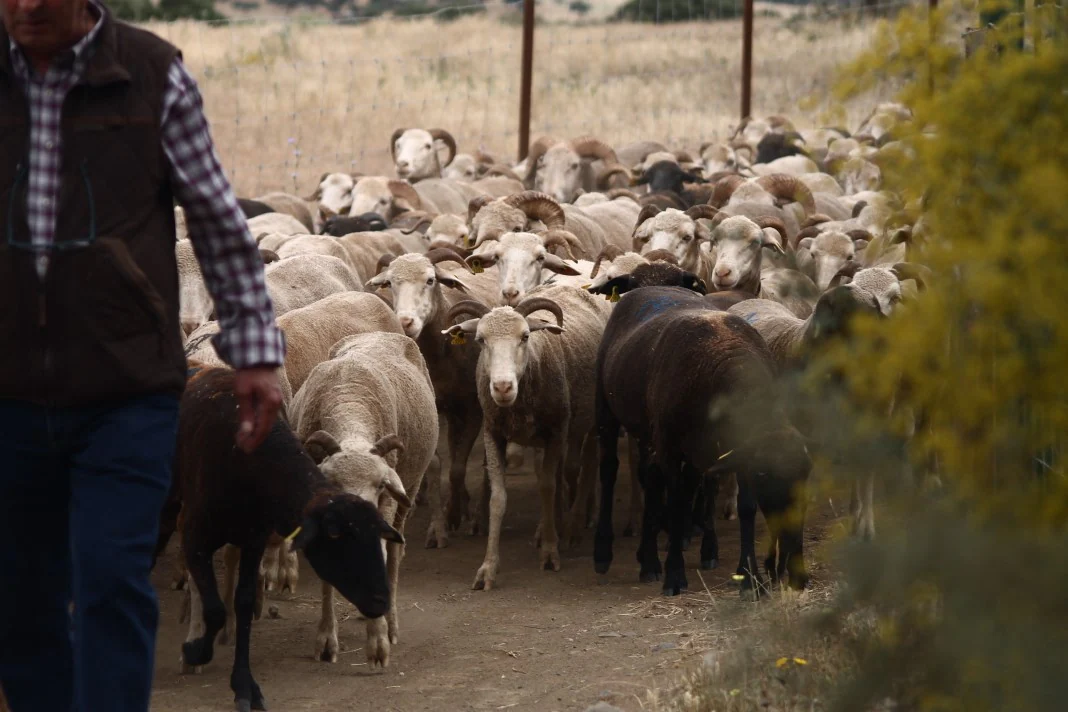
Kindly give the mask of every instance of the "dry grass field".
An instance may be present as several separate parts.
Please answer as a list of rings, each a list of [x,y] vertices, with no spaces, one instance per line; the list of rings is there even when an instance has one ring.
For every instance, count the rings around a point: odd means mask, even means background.
[[[516,153],[521,33],[518,16],[504,10],[445,23],[431,19],[383,19],[344,25],[297,19],[252,20],[214,26],[190,22],[151,25],[151,29],[179,45],[199,82],[223,160],[240,194],[251,195],[274,189],[310,193],[319,174],[328,170],[391,171],[387,139],[400,126],[442,126],[455,134],[462,151],[481,147],[506,160]],[[723,136],[738,114],[740,97],[741,21],[664,24],[540,24],[536,33],[532,133],[568,137],[591,133],[613,143],[655,138],[674,147],[696,149],[702,142]],[[835,71],[865,47],[879,20],[851,21],[794,17],[788,6],[760,6],[755,24],[753,109],[756,114],[786,113],[804,125],[830,121],[854,127],[878,95],[840,107],[830,97]]]

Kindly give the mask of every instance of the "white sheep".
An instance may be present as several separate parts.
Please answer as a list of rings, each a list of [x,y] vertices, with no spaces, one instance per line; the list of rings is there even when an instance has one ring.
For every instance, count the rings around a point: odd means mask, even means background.
[[[448,131],[441,129],[397,128],[391,138],[390,149],[397,176],[414,184],[423,179],[442,177],[443,169],[450,165],[456,156],[457,150],[456,141]],[[439,151],[443,145],[448,151],[447,157],[443,162]]]
[[[295,396],[288,412],[296,433],[328,479],[340,485],[345,491],[376,503],[383,517],[402,533],[411,504],[407,493],[416,493],[436,450],[438,424],[434,392],[425,363],[417,345],[405,335],[379,332],[349,337],[335,357],[316,366]],[[391,645],[396,645],[399,633],[397,595],[404,544],[390,543],[386,546],[391,602],[387,616],[367,620],[366,657],[370,665],[388,665]],[[336,663],[339,650],[333,588],[324,583],[322,613],[315,645],[315,658]]]

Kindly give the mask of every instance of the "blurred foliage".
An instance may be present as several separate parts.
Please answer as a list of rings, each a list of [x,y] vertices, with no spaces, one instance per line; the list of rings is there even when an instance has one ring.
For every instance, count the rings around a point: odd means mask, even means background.
[[[891,137],[912,150],[883,165],[884,187],[900,198],[891,224],[913,226],[908,258],[934,270],[928,289],[899,307],[890,319],[856,321],[850,342],[831,346],[806,374],[830,427],[855,446],[847,457],[829,458],[815,476],[844,486],[865,468],[882,474],[877,534],[873,541],[849,540],[834,547],[837,592],[819,612],[811,612],[791,628],[769,626],[729,671],[703,672],[665,708],[680,710],[909,710],[937,712],[1064,709],[1068,682],[1061,669],[1068,656],[1068,490],[1064,454],[1068,409],[1068,23],[1064,3],[1039,2],[1025,24],[1013,1],[979,48],[965,59],[961,29],[977,24],[979,7],[948,3],[929,15],[926,8],[903,12],[882,27],[866,53],[843,70],[837,98],[844,100],[887,85],[902,87],[897,99],[912,109],[913,120],[894,128]],[[905,442],[916,483],[937,483],[933,488],[910,486],[901,468],[883,467],[890,455],[872,442]],[[811,663],[786,682],[774,662],[780,655],[799,655]],[[998,8],[983,1],[984,16]]]
[[[206,21],[219,21],[225,17],[214,9],[214,0],[161,0],[155,4],[147,0],[108,0],[104,3],[119,19],[134,22],[141,22],[155,20],[172,21],[182,19],[190,19]]]
[[[743,0],[629,0],[614,12],[610,19],[618,21],[645,22],[661,24],[665,23],[715,19],[730,19],[742,16],[744,5]]]

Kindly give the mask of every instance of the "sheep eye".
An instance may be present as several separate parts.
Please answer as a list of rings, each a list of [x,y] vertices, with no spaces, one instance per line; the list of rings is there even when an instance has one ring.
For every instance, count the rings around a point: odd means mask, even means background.
[[[531,333],[527,332],[522,335],[521,340],[524,343],[528,342],[530,337],[530,334]]]
[[[485,340],[482,336],[476,336],[475,340],[479,345],[484,344]]]
[[[578,165],[577,163],[573,163],[570,167],[571,170],[577,170],[579,166]]]
[[[432,148],[431,144],[425,144],[424,148],[428,150],[429,150]]]
[[[384,288],[391,288],[391,286],[392,286],[390,281],[384,281],[381,286]]]
[[[427,279],[426,283],[428,286],[432,286],[436,280],[432,277]]]
[[[518,233],[522,231],[522,228],[520,227],[514,227],[512,230],[513,233]]]
[[[545,260],[545,255],[538,255],[536,258],[536,260],[540,262]]]

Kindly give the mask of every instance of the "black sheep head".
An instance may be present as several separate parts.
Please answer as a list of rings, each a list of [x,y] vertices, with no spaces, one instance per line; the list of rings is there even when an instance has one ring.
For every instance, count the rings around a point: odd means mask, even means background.
[[[702,295],[706,294],[706,284],[696,275],[667,262],[657,262],[640,265],[629,274],[618,276],[598,286],[589,288],[590,293],[605,295],[608,299],[615,301],[625,293],[642,287],[665,286],[679,287],[690,290]]]
[[[646,170],[638,180],[637,184],[648,184],[650,192],[671,192],[681,194],[684,189],[684,183],[706,183],[705,179],[693,173],[685,171],[677,163],[666,160],[656,162]]]
[[[387,614],[390,604],[390,592],[382,541],[404,544],[403,536],[386,522],[373,504],[355,495],[337,492],[312,499],[306,508],[303,522],[292,540],[292,550],[302,550],[318,576],[333,587],[370,619]]]

